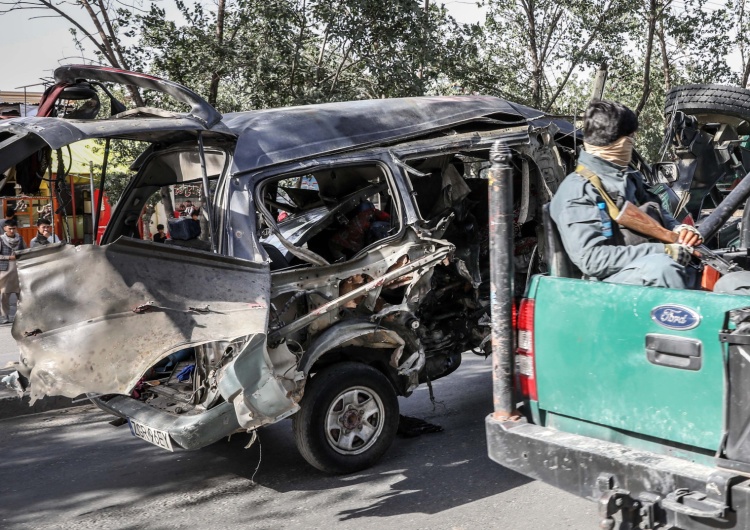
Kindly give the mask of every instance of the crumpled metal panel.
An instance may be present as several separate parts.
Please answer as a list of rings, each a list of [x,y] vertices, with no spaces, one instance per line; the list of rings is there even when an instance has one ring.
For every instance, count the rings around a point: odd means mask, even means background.
[[[12,332],[20,347],[22,365],[18,369],[30,379],[31,402],[46,395],[76,396],[85,393],[128,394],[147,369],[172,351],[191,345],[265,333],[269,301],[270,277],[267,265],[191,249],[124,238],[104,246],[86,246],[53,245],[20,253],[18,262],[21,291],[18,311]]]
[[[148,142],[171,142],[194,139],[196,131],[204,131],[204,127],[197,121],[186,117],[164,118],[143,117],[100,120],[72,120],[48,117],[24,117],[0,121],[0,134],[8,133],[12,136],[0,143],[0,173],[37,151],[45,144],[55,150],[78,141],[94,138],[128,138]],[[208,136],[216,134],[223,137],[233,137],[233,133],[219,122],[207,132]]]
[[[144,89],[158,91],[166,94],[181,102],[191,106],[191,111],[188,117],[197,120],[206,127],[211,127],[221,120],[222,116],[217,110],[197,94],[188,88],[177,83],[139,72],[133,72],[114,68],[91,65],[74,64],[58,67],[54,73],[55,81],[73,84],[79,79],[96,80],[108,83],[136,86]]]
[[[434,97],[393,98],[340,102],[225,114],[222,123],[237,134],[239,138],[233,164],[232,173],[254,171],[276,164],[414,137],[436,130],[487,117],[502,117],[510,125],[526,124],[527,120],[544,117],[545,113],[493,97],[485,96],[442,96]]]
[[[219,378],[219,389],[226,401],[233,404],[238,422],[243,428],[250,429],[264,424],[278,421],[290,415],[299,409],[298,401],[300,396],[286,390],[282,380],[286,375],[275,371],[265,346],[265,336],[256,335],[247,344],[232,363],[223,370]]]

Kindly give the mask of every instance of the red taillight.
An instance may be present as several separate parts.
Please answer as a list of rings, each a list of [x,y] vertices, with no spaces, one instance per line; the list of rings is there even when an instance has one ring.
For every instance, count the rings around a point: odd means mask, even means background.
[[[516,361],[522,395],[532,400],[538,400],[535,372],[534,345],[534,300],[523,298],[518,311],[517,336]]]

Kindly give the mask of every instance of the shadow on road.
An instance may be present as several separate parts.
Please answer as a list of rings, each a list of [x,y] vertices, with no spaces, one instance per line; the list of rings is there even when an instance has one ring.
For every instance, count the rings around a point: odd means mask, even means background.
[[[141,528],[173,512],[191,510],[193,523],[213,521],[196,508],[211,502],[209,514],[221,509],[223,521],[248,527],[249,521],[266,528],[288,523],[294,525],[310,514],[332,521],[387,517],[405,514],[435,514],[501,493],[529,482],[526,478],[490,462],[486,454],[484,419],[491,410],[491,379],[489,361],[478,358],[469,360],[450,377],[435,383],[436,406],[431,405],[427,389],[419,388],[413,397],[401,400],[402,413],[442,425],[446,431],[409,439],[398,438],[379,464],[366,472],[348,476],[328,476],[314,469],[304,461],[295,448],[289,420],[260,430],[259,442],[245,450],[250,435],[243,433],[196,452],[167,452],[132,437],[126,427],[111,427],[108,417],[92,407],[0,421],[0,473],[5,478],[0,484],[0,526],[18,528],[46,528],[52,521],[109,518]]]
[[[484,426],[484,419],[492,410],[490,360],[472,359],[447,379],[435,383],[436,405],[431,405],[426,388],[420,388],[411,398],[399,400],[402,413],[428,420],[443,426],[444,432],[424,435],[416,438],[398,438],[380,463],[372,469],[355,475],[334,477],[323,474],[306,464],[295,448],[289,421],[260,430],[260,445],[247,450],[243,448],[247,438],[232,440],[228,446],[218,443],[205,450],[227,459],[233,472],[249,479],[255,474],[255,483],[281,493],[301,492],[314,497],[317,492],[327,491],[327,501],[356,506],[338,511],[338,518],[343,521],[363,517],[381,517],[412,513],[434,514],[503,492],[530,482],[527,478],[491,462],[487,456]],[[360,495],[374,486],[378,493]],[[262,460],[256,474],[259,456]]]

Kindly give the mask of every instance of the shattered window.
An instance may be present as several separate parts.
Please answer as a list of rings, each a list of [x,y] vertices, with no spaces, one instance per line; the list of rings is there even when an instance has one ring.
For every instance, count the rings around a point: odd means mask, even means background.
[[[368,247],[397,232],[400,226],[397,208],[392,199],[385,173],[379,165],[335,168],[312,173],[272,179],[263,183],[260,191],[264,206],[274,222],[261,237],[261,242],[275,263],[284,266],[295,264],[296,258],[282,242],[282,238],[296,247],[311,251],[330,263],[346,261]]]
[[[453,154],[410,160],[406,163],[424,176],[409,174],[410,183],[422,218],[432,225],[436,225],[452,213],[460,217],[465,213],[471,213],[472,206],[486,203],[487,193],[486,170],[489,166],[488,151],[466,154]]]
[[[421,216],[434,237],[443,238],[456,245],[456,256],[464,262],[474,278],[487,277],[488,271],[480,271],[480,264],[487,262],[489,256],[488,171],[490,166],[488,150],[436,155],[432,157],[409,159],[404,162],[416,172],[407,174]],[[533,160],[516,155],[513,159],[514,171],[513,200],[514,216],[514,250],[516,269],[520,276],[517,285],[523,286],[526,271],[532,266],[539,266],[539,222],[543,200],[536,183],[540,181],[538,169]]]
[[[202,171],[197,148],[171,150],[152,158],[135,177],[135,184],[127,195],[120,198],[114,220],[116,228],[109,239],[114,241],[119,235],[151,241],[165,239],[167,243],[210,250],[210,238],[206,208],[206,198],[203,192]],[[223,151],[207,149],[205,155],[211,202],[220,177],[226,169],[227,157]]]
[[[201,180],[192,182],[162,187],[148,198],[142,210],[138,227],[140,239],[154,241],[166,237],[170,244],[210,249],[210,245],[197,243],[201,241],[208,242],[209,235],[206,221]],[[217,184],[217,180],[213,179],[209,181],[212,196]],[[196,238],[195,244],[189,244],[183,243]],[[187,230],[183,229],[182,225],[191,226]]]

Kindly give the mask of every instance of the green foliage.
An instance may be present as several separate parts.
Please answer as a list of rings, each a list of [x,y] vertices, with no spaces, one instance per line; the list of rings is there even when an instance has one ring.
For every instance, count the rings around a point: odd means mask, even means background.
[[[115,204],[121,196],[133,174],[128,168],[137,157],[148,147],[148,143],[128,140],[115,140],[110,141],[110,148],[105,179],[105,191],[111,203]],[[96,142],[96,146],[92,148],[94,153],[104,156],[105,142],[100,140]],[[102,164],[94,164],[95,185],[98,186],[102,172]]]
[[[603,97],[617,99],[640,111],[639,147],[651,160],[660,156],[664,94],[672,86],[687,83],[747,83],[750,76],[750,17],[746,0],[481,0],[487,16],[480,24],[458,25],[440,2],[408,0],[218,0],[214,3],[180,0],[144,0],[135,7],[115,0],[92,11],[90,0],[49,4],[41,0],[13,0],[13,9],[43,9],[67,22],[81,55],[92,50],[99,60],[114,66],[149,72],[191,87],[223,112],[353,99],[471,93],[491,94],[561,115],[581,114],[591,97],[593,76],[601,65],[608,64],[609,78]],[[131,91],[126,98],[134,104],[186,110],[162,94]],[[112,160],[116,168],[135,153],[132,143],[118,141],[112,143]],[[110,193],[116,196],[128,173],[115,168],[111,173]],[[740,67],[727,61],[729,54],[740,59]]]
[[[448,36],[458,28],[443,8],[431,4],[426,13],[420,4],[412,0],[304,0],[282,1],[235,0],[227,3],[220,23],[217,12],[206,11],[202,4],[189,5],[179,0],[174,1],[186,24],[180,24],[168,19],[163,7],[153,3],[148,13],[129,18],[132,34],[139,37],[139,45],[129,48],[132,63],[147,66],[151,72],[189,86],[203,94],[210,94],[212,81],[219,79],[219,89],[214,103],[223,112],[351,99],[408,96],[424,94],[451,60],[444,52]]]
[[[463,37],[476,57],[459,72],[461,83],[470,90],[510,97],[528,105],[545,110],[555,110],[559,98],[565,91],[575,72],[580,72],[599,63],[614,51],[624,46],[626,34],[633,29],[632,21],[628,16],[632,10],[632,4],[624,0],[521,0],[510,2],[489,0],[486,22],[465,29]]]
[[[732,51],[734,39],[728,38],[735,24],[732,13],[730,2],[723,6],[716,8],[717,3],[709,0],[684,0],[679,8],[673,7],[665,11],[664,18],[665,28],[673,43],[673,49],[670,54],[671,62],[677,74],[676,84],[689,83],[738,83],[738,72],[732,72],[726,58]]]

